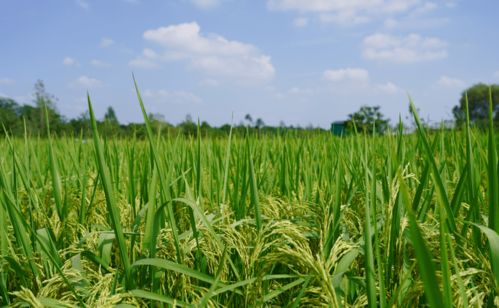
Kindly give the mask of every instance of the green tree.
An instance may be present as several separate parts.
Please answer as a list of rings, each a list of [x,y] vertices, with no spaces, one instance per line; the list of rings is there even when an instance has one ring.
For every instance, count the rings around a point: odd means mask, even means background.
[[[161,132],[162,135],[169,134],[173,127],[170,123],[167,122],[165,117],[163,114],[159,113],[149,113],[148,117],[149,117],[150,122],[154,132]]]
[[[104,116],[104,121],[110,124],[115,125],[119,125],[119,122],[113,107],[109,106]]]
[[[47,92],[43,80],[39,80],[35,83],[33,96],[34,98],[34,107],[26,105],[22,106],[22,115],[26,120],[28,125],[28,129],[33,133],[39,134],[45,136],[47,131],[45,117],[45,112],[47,112],[51,130],[53,132],[61,132],[64,125],[64,118],[57,112],[56,105],[57,98],[53,95]]]
[[[250,114],[246,114],[244,119],[249,123],[247,124],[251,126],[253,123],[253,119],[251,115]]]
[[[89,137],[91,135],[90,132],[91,127],[90,120],[90,116],[88,111],[84,111],[86,112],[81,113],[78,117],[70,120],[68,124],[71,133],[78,135],[82,132],[85,137]]]
[[[346,123],[348,129],[353,131],[355,126],[358,132],[372,134],[374,129],[376,134],[383,134],[386,130],[388,128],[389,120],[384,117],[380,110],[380,106],[363,106],[356,112],[348,115],[349,119]]]
[[[264,127],[265,126],[265,122],[260,118],[258,118],[255,123],[255,128],[260,129]]]
[[[109,106],[106,111],[105,115],[104,116],[104,133],[109,136],[119,134],[120,130],[120,124],[113,107]]]
[[[460,126],[465,123],[466,118],[465,109],[465,105],[466,93],[468,97],[468,101],[470,121],[472,123],[478,127],[486,127],[489,111],[489,90],[491,90],[492,94],[494,118],[495,122],[499,120],[499,114],[498,110],[499,100],[499,85],[495,84],[489,85],[482,83],[478,83],[463,91],[458,105],[453,108],[453,113],[457,126]]]
[[[13,134],[18,133],[19,130],[22,130],[22,122],[19,116],[20,112],[20,107],[17,102],[12,99],[4,97],[0,97],[0,130],[4,131],[3,130],[3,126],[9,132]]]
[[[187,114],[184,121],[178,125],[179,128],[182,133],[187,136],[195,136],[197,131],[197,124],[193,122],[192,116],[189,114]]]

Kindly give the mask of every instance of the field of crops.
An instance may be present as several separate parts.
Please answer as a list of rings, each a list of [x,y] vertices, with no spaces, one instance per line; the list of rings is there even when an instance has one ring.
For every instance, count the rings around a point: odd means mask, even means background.
[[[99,138],[92,111],[94,140],[63,138],[40,139],[33,137],[0,139],[0,305],[46,307],[92,306],[201,306],[218,307],[273,306],[388,307],[399,306],[464,307],[499,306],[499,190],[497,150],[493,130],[483,132],[468,129],[427,133],[420,127],[414,134],[406,135],[400,130],[384,136],[359,135],[340,138],[323,133],[307,139],[285,134],[278,136],[228,136],[224,139],[156,136],[149,128],[147,140],[105,140]]]

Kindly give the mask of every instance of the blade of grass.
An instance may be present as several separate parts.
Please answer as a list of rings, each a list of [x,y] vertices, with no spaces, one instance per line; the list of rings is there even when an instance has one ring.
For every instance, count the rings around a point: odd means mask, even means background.
[[[400,196],[402,202],[405,206],[409,222],[410,232],[410,238],[415,251],[417,264],[420,271],[421,278],[423,282],[423,286],[425,291],[425,295],[431,307],[443,307],[443,301],[442,294],[439,287],[435,285],[437,278],[435,267],[431,254],[426,245],[420,230],[410,202],[409,193],[403,177],[399,174],[400,192]]]
[[[191,305],[184,302],[167,296],[154,293],[143,290],[137,289],[136,289],[129,291],[132,296],[146,299],[154,301],[171,305],[174,307],[191,307]]]
[[[116,202],[112,184],[108,168],[104,156],[104,152],[101,144],[97,127],[97,122],[93,110],[90,95],[87,94],[88,105],[90,116],[92,131],[97,163],[100,176],[104,190],[107,208],[115,236],[118,243],[118,248],[122,261],[125,274],[125,288],[130,289],[133,285],[133,281],[131,275],[131,267],[126,244],[120,220],[120,212]]]
[[[61,222],[64,222],[65,218],[65,214],[63,211],[62,195],[61,182],[58,165],[55,157],[50,130],[50,126],[49,122],[47,106],[45,104],[44,107],[45,123],[47,131],[46,130],[48,140],[49,156],[49,160],[50,170],[52,178],[52,184],[53,194],[58,215]]]
[[[259,201],[258,187],[254,167],[253,159],[249,140],[249,136],[247,136],[248,140],[247,146],[249,163],[250,172],[250,176],[251,204],[254,210],[255,216],[255,221],[257,229],[260,230],[262,229],[262,214]]]
[[[493,230],[499,233],[499,210],[496,209],[499,207],[499,186],[497,154],[497,150],[494,132],[495,132],[493,114],[494,116],[494,109],[492,98],[492,91],[489,87],[489,122],[488,145],[488,175],[489,181],[488,186],[489,208],[489,216],[488,227]]]
[[[232,134],[233,126],[231,123],[229,134],[226,151],[225,158],[224,173],[224,177],[222,195],[222,202],[224,205],[226,201],[227,189],[228,182],[229,168],[231,154]]]
[[[375,277],[374,254],[372,243],[373,232],[372,221],[371,204],[373,203],[372,198],[376,198],[373,194],[373,190],[368,188],[372,186],[372,182],[369,181],[369,174],[367,165],[368,157],[366,137],[364,135],[364,142],[365,146],[364,155],[364,166],[366,167],[365,174],[365,186],[366,194],[364,209],[364,253],[366,276],[366,282],[368,302],[369,307],[378,307]]]
[[[473,223],[474,226],[480,229],[480,230],[487,238],[489,243],[491,264],[495,280],[496,288],[499,289],[499,234],[490,228],[482,225]]]
[[[171,200],[168,183],[166,179],[167,175],[163,168],[163,165],[159,158],[159,154],[155,145],[152,131],[150,122],[136,81],[134,75],[133,77],[134,84],[137,96],[142,112],[146,128],[146,131],[150,146],[152,157],[155,163],[158,170],[158,174],[161,187],[160,193],[162,194],[163,198],[169,202],[169,206],[167,206],[168,220],[173,234],[175,249],[176,247],[177,262],[182,263],[182,252],[178,236],[178,231],[176,219],[171,205]]]
[[[273,291],[267,294],[263,297],[262,303],[265,303],[280,295],[288,290],[293,288],[302,284],[306,281],[304,278],[299,278],[294,281],[290,283],[280,287]]]
[[[409,97],[410,103],[410,108],[417,126],[419,136],[423,144],[425,154],[428,161],[429,161],[432,172],[433,178],[435,182],[437,191],[438,199],[443,205],[445,210],[447,213],[447,221],[449,225],[449,229],[452,233],[456,231],[456,225],[453,213],[449,202],[447,193],[433,154],[432,150],[429,143],[423,126],[418,116],[416,108],[413,103],[412,98]]]
[[[205,282],[212,284],[215,282],[215,279],[211,276],[201,272],[195,270],[188,267],[184,265],[173,262],[168,260],[156,258],[145,258],[135,262],[132,267],[145,266],[152,266],[166,270],[186,275],[199,280]]]

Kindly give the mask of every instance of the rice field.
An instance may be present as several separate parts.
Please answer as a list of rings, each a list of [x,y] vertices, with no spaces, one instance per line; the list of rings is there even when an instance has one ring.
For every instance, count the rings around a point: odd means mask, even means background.
[[[499,189],[497,144],[491,119],[488,132],[471,129],[469,124],[461,130],[426,132],[414,112],[417,129],[413,134],[405,134],[402,127],[384,136],[355,135],[342,138],[323,133],[305,139],[284,133],[278,136],[229,135],[225,138],[159,136],[148,127],[147,140],[100,138],[89,98],[93,139],[55,137],[44,139],[31,136],[16,140],[6,135],[0,140],[0,304],[19,307],[118,307],[139,306],[163,307],[186,306],[229,307],[313,307],[490,307],[499,306]],[[147,112],[137,90],[146,125]]]

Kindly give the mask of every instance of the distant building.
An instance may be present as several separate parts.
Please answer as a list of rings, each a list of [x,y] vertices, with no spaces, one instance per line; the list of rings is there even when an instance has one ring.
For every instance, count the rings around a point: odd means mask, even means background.
[[[342,136],[347,134],[347,122],[345,121],[336,121],[331,124],[330,132],[335,136]]]

